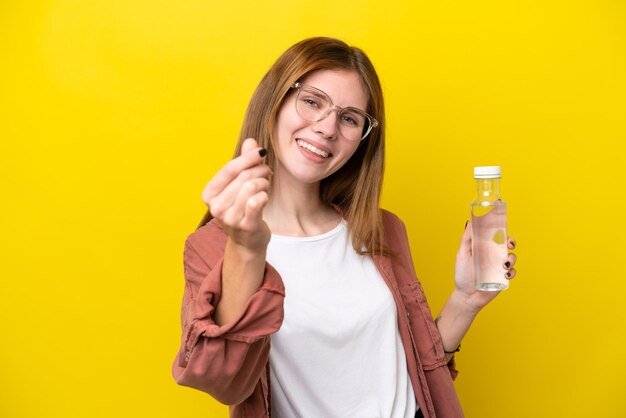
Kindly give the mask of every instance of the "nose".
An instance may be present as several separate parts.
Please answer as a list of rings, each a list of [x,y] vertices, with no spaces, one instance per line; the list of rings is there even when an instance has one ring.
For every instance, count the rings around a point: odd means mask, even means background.
[[[338,132],[338,110],[334,104],[332,107],[327,109],[326,111],[321,117],[315,124],[313,128],[315,132],[321,134],[324,138],[331,139],[336,139]]]

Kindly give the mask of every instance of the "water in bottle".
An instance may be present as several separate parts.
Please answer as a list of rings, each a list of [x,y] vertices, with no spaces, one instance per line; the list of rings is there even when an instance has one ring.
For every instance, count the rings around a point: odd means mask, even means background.
[[[472,232],[472,252],[474,260],[475,280],[475,289],[483,291],[499,291],[509,288],[509,282],[504,276],[506,272],[503,266],[507,259],[507,234],[506,205],[500,195],[500,184],[501,170],[499,166],[486,166],[484,167],[475,167],[474,173],[477,189],[477,195],[471,206]]]

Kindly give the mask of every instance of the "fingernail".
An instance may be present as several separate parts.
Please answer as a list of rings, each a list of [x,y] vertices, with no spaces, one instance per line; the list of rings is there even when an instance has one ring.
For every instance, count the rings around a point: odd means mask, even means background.
[[[506,269],[510,268],[511,264],[511,263],[507,261],[507,262],[504,263],[504,266]]]
[[[263,148],[259,150],[259,153],[260,157],[265,157],[267,154],[267,149]]]
[[[513,250],[516,246],[516,242],[515,241],[511,241],[511,246]]]
[[[464,229],[466,229],[469,222],[470,221],[466,221]]]

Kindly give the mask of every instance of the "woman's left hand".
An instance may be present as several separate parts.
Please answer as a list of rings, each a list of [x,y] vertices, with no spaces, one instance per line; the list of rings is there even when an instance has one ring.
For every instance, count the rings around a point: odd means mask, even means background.
[[[479,291],[474,288],[474,262],[472,253],[471,236],[472,225],[469,221],[464,232],[460,246],[456,256],[455,275],[455,291],[460,293],[466,302],[470,304],[477,311],[484,307],[500,293],[499,291]],[[513,253],[509,253],[506,259],[502,260],[502,273],[503,277],[509,280],[515,277],[516,273],[514,266],[518,257]],[[507,239],[507,246],[510,251],[516,248],[516,240],[509,236]]]

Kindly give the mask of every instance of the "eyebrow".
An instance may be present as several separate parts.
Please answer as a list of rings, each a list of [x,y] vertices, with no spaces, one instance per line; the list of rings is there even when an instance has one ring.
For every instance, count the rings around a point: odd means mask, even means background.
[[[318,97],[327,98],[332,101],[332,100],[328,94],[322,90],[316,87],[309,85],[303,85],[303,87],[308,87],[312,88],[308,90],[305,92],[314,95]]]
[[[332,103],[341,109],[348,109],[357,110],[364,113],[367,113],[367,111],[351,105],[347,106],[340,106],[336,105],[330,96],[323,90],[315,86],[308,84],[304,84],[304,83],[301,85],[311,87],[313,90],[309,92],[317,97],[321,97],[322,98],[327,97],[331,102]]]

